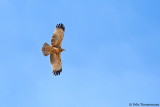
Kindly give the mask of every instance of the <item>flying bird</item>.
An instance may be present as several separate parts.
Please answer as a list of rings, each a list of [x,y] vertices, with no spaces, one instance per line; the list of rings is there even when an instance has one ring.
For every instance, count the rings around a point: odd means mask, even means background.
[[[60,75],[60,74],[62,71],[62,64],[60,55],[62,51],[63,51],[65,50],[61,48],[62,41],[64,36],[65,26],[61,23],[59,24],[58,25],[57,23],[56,28],[52,36],[51,43],[51,45],[47,44],[49,43],[44,43],[42,48],[42,52],[44,56],[46,56],[50,55],[50,62],[52,67],[52,71],[55,76]]]

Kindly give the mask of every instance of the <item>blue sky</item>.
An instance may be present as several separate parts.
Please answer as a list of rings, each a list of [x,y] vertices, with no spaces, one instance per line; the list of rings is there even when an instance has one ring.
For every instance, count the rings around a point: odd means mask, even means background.
[[[25,0],[0,0],[0,37],[1,35],[0,46],[1,51],[0,56],[0,106],[3,107],[128,107],[130,103],[160,103],[160,77],[160,16],[160,0],[101,0],[97,1],[89,0],[81,0],[77,1],[69,0]],[[56,76],[52,75],[51,66],[49,61],[49,57],[45,57],[42,55],[41,48],[44,42],[50,43],[50,40],[56,25],[61,22],[65,25],[66,29],[62,47],[67,50],[62,54],[63,71],[60,76]]]

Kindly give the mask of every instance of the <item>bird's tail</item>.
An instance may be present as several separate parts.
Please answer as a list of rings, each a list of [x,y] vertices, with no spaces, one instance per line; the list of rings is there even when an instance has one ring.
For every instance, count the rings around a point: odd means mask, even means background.
[[[52,54],[51,50],[51,46],[47,43],[44,43],[42,48],[42,52],[44,56],[48,56],[51,52]]]

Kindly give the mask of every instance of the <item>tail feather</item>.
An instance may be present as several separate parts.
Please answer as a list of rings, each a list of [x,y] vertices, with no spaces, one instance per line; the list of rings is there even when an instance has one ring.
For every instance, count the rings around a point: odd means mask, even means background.
[[[50,54],[50,50],[49,52],[50,45],[48,43],[44,43],[42,48],[42,52],[44,56],[48,56]]]

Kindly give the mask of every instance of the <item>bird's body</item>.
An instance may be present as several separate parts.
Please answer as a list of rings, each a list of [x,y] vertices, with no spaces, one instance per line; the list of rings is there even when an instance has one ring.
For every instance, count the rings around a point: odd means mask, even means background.
[[[64,36],[64,32],[65,28],[63,24],[57,24],[57,25],[51,40],[51,45],[47,44],[49,43],[44,43],[43,47],[42,48],[42,52],[44,56],[46,56],[50,55],[50,62],[52,66],[52,71],[54,74],[55,75],[59,75],[62,70],[62,64],[61,60],[60,55],[61,52],[65,50],[61,48],[62,41]]]

